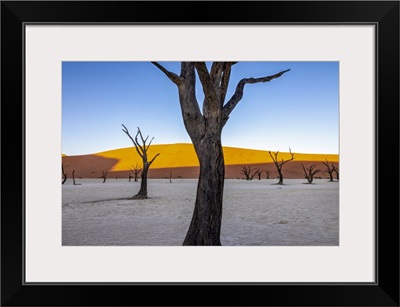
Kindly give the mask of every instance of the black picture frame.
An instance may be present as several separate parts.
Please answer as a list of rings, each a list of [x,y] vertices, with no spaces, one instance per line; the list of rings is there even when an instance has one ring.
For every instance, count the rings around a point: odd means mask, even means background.
[[[177,2],[163,1],[1,1],[1,10],[1,207],[1,306],[8,306],[399,306],[399,78],[399,1],[198,1]],[[24,23],[44,23],[161,23],[186,24],[192,23],[233,24],[249,23],[310,24],[371,24],[376,26],[376,166],[376,282],[371,284],[335,283],[308,284],[262,283],[187,283],[111,284],[107,283],[89,284],[76,283],[68,284],[24,284],[24,235],[24,144],[25,140],[24,123]]]

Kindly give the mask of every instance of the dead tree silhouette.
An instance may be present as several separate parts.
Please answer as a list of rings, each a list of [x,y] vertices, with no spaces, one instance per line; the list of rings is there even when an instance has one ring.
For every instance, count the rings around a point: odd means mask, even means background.
[[[263,171],[261,169],[257,169],[255,172],[255,173],[258,177],[259,180],[261,180],[261,178]]]
[[[252,168],[249,166],[242,166],[241,169],[241,173],[245,176],[246,180],[252,180],[256,174],[257,170],[258,169]]]
[[[143,169],[139,167],[137,163],[134,167],[132,164],[131,171],[133,172],[134,176],[134,181],[137,182],[138,180],[138,176],[142,170]]]
[[[82,185],[80,183],[76,183],[75,180],[75,170],[73,170],[72,173],[73,181],[73,185]]]
[[[141,178],[141,185],[140,189],[138,193],[132,197],[136,199],[146,199],[148,194],[147,189],[147,183],[148,171],[150,166],[159,155],[158,153],[148,162],[147,152],[149,148],[154,137],[150,141],[147,145],[148,136],[144,139],[139,127],[135,138],[131,136],[127,128],[123,125],[123,130],[131,140],[135,147],[137,152],[142,159],[143,164]],[[138,137],[140,137],[142,144],[139,143]]]
[[[279,182],[276,184],[283,184],[283,178],[282,169],[283,165],[290,161],[294,160],[294,153],[292,153],[290,147],[289,148],[289,152],[291,156],[291,158],[287,160],[282,159],[279,163],[278,158],[279,151],[275,152],[273,157],[271,151],[269,151],[269,155],[270,155],[276,167],[278,174],[279,178]]]
[[[326,167],[326,171],[329,175],[330,179],[329,182],[334,182],[333,177],[334,167],[333,162],[330,167],[328,160],[326,158],[326,162],[322,162]]]
[[[339,168],[337,167],[332,163],[332,168],[334,173],[335,173],[337,181],[339,181]]]
[[[320,171],[319,169],[315,170],[316,164],[314,164],[310,165],[307,169],[302,163],[301,165],[302,167],[306,178],[309,184],[313,183],[314,177]]]
[[[102,171],[103,184],[104,182],[105,184],[107,177],[108,171]]]

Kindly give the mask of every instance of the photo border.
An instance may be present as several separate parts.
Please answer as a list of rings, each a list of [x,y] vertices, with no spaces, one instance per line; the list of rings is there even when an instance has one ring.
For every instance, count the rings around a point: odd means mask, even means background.
[[[334,306],[399,306],[399,214],[398,175],[393,179],[393,173],[386,167],[388,151],[395,170],[399,170],[399,1],[360,1],[350,2],[308,1],[289,2],[285,1],[229,2],[229,14],[222,16],[217,15],[226,7],[227,2],[136,2],[132,1],[112,2],[102,1],[98,2],[52,1],[36,2],[2,1],[1,6],[1,29],[2,33],[1,60],[1,98],[2,160],[1,201],[1,306],[124,306],[128,305],[159,306],[178,305],[230,306],[301,306],[305,305]],[[276,283],[221,284],[217,283],[167,284],[156,283],[143,285],[99,283],[95,285],[74,283],[59,285],[48,284],[30,285],[24,283],[24,246],[23,229],[25,221],[23,211],[25,182],[24,177],[24,146],[25,142],[24,123],[24,27],[25,23],[62,24],[80,23],[91,24],[112,23],[133,24],[229,24],[376,24],[377,81],[376,150],[376,212],[377,222],[376,238],[377,284],[342,283],[338,284],[298,284]],[[192,21],[187,23],[187,16],[178,14],[182,10],[193,10]],[[161,13],[170,12],[160,21],[156,16],[155,9]],[[144,290],[149,287],[154,295],[148,296]],[[17,153],[21,155],[21,164],[15,162]],[[207,17],[203,16],[203,12],[207,12]],[[167,290],[167,295],[160,294]]]

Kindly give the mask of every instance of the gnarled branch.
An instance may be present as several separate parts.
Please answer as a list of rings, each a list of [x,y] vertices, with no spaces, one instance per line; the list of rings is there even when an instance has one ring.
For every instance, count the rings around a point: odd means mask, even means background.
[[[150,62],[154,65],[160,70],[174,83],[179,86],[182,80],[181,81],[181,77],[180,77],[174,73],[169,71],[166,69],[161,65],[157,62]]]
[[[230,114],[243,97],[244,89],[245,85],[263,82],[261,83],[269,82],[274,79],[278,78],[288,71],[290,71],[290,69],[288,69],[280,72],[274,75],[258,78],[244,78],[238,82],[236,89],[234,93],[228,102],[224,105],[223,110],[223,114],[224,122],[225,124],[228,119]]]

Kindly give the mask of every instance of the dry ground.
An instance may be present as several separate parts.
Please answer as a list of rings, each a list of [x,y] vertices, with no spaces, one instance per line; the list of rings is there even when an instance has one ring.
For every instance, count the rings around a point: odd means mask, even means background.
[[[74,246],[181,246],[192,216],[196,192],[197,179],[173,179],[171,184],[168,179],[150,179],[148,183],[149,198],[145,200],[134,200],[129,198],[139,190],[140,183],[121,179],[109,179],[103,184],[101,179],[76,179],[77,185],[73,185],[70,179],[62,187],[62,245]],[[283,185],[275,185],[276,179],[249,180],[227,179],[225,183],[221,239],[222,246],[335,246],[339,244],[339,183],[321,179],[314,180],[315,184],[305,184],[305,179],[286,179]]]

